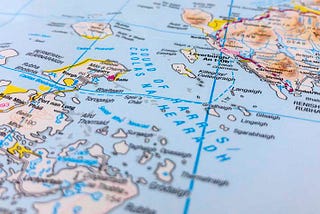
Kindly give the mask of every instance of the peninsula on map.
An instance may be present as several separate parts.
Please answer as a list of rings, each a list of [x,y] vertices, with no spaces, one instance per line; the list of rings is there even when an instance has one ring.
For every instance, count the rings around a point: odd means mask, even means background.
[[[49,76],[51,80],[57,82],[61,81],[67,86],[78,88],[88,84],[94,84],[98,78],[105,77],[109,81],[114,81],[129,70],[121,64],[115,61],[105,60],[86,59],[76,64],[52,70],[48,70],[44,71],[44,74]]]

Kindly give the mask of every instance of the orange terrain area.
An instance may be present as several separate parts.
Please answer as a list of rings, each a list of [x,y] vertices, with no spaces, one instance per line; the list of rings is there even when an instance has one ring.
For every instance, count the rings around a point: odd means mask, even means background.
[[[195,9],[197,10],[191,9],[185,9],[182,15],[183,20],[187,23],[191,25],[196,27],[200,27],[204,25],[208,25],[208,24],[211,20],[212,19],[211,15],[201,10]]]
[[[278,54],[275,58],[275,62],[270,63],[270,65],[266,68],[271,72],[276,73],[281,77],[285,79],[293,80],[297,78],[299,74],[298,70],[293,60],[292,60],[284,54],[282,53],[280,54]]]

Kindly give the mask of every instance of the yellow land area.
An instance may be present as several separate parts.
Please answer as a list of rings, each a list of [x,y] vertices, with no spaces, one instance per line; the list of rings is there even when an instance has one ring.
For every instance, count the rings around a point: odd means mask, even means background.
[[[13,85],[9,84],[11,85],[8,85],[4,91],[2,93],[6,95],[6,94],[19,93],[24,93],[28,91],[27,89],[23,88]]]
[[[199,56],[196,52],[194,55],[197,61],[199,58]]]
[[[294,4],[294,9],[301,12],[306,13],[311,12],[309,13],[313,13],[319,15],[320,15],[320,11],[318,10],[312,9],[302,5],[296,4]]]
[[[116,74],[116,76],[114,80],[117,80],[127,72],[123,72],[125,73],[120,73]]]
[[[19,93],[26,93],[28,90],[24,88],[13,85],[8,85],[4,91],[1,93],[5,95]],[[43,85],[39,85],[38,88],[40,91],[45,92],[51,89],[50,88],[50,87]],[[35,100],[39,98],[42,94],[43,93],[37,93],[36,95],[30,98],[30,100]],[[14,108],[14,106],[13,106],[8,109],[9,110],[15,109]],[[0,96],[0,100],[2,99]]]
[[[11,94],[22,93],[26,93],[28,90],[24,88],[13,85],[8,85],[4,91],[1,93],[5,95]],[[42,91],[47,91],[51,88],[49,87],[44,85],[40,85],[39,88]],[[41,93],[37,93],[36,95],[30,98],[30,100],[36,100],[38,98],[43,94]],[[7,110],[11,110],[15,108],[14,105]],[[0,96],[0,100],[2,99]]]
[[[220,30],[225,24],[229,22],[228,20],[218,19],[213,19],[212,21],[208,23],[209,28],[210,27],[215,31]]]
[[[7,149],[8,153],[12,154],[13,156],[16,153],[18,153],[20,159],[24,157],[25,154],[31,154],[37,156],[38,156],[40,155],[36,153],[22,145],[20,145],[17,141],[13,146]]]
[[[38,86],[38,89],[43,92],[46,92],[50,90],[51,88],[48,86],[42,84]],[[36,100],[42,96],[44,94],[42,93],[36,93],[38,94],[34,96],[33,95],[32,100]]]
[[[38,89],[41,91],[46,91],[50,90],[50,87],[45,85],[42,85],[42,84],[38,86]]]
[[[35,96],[31,97],[31,101],[32,99],[33,101],[38,99],[39,98],[44,94],[42,93],[37,93]]]
[[[186,48],[182,50],[185,50],[183,51],[191,52],[192,48]],[[199,57],[198,53],[195,53],[193,54],[197,60]]]
[[[67,86],[72,86],[74,82],[75,81],[71,78],[67,78],[63,79],[64,84]]]
[[[97,36],[93,36],[81,35],[82,37],[90,40],[96,40],[103,39]]]
[[[69,69],[70,70],[72,68],[78,67],[88,62],[103,62],[107,64],[111,62],[107,60],[98,60],[87,58],[89,59],[86,59],[80,62],[73,65],[66,66],[61,68],[50,70],[46,70],[43,72],[50,73],[57,73],[62,72]]]
[[[91,40],[101,40],[106,38],[112,35],[107,35],[103,37],[95,36],[81,35],[81,37]]]
[[[28,90],[17,86],[15,86],[10,84],[10,86],[9,84],[6,88],[2,93],[4,95],[12,94],[17,93],[26,93],[27,91]],[[15,107],[16,106],[12,106],[7,109],[5,110],[0,110],[0,113],[2,113],[6,111],[10,111],[14,109]],[[0,97],[0,100],[4,99],[2,98],[4,97]]]
[[[184,69],[188,72],[192,73],[192,70],[188,68]]]
[[[244,63],[249,62],[251,61],[249,60],[239,60],[239,61]]]

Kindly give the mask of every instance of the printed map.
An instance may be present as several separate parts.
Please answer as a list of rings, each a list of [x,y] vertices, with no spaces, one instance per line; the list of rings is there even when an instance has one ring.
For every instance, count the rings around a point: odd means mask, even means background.
[[[257,213],[261,214],[280,213],[319,213],[320,178],[320,3],[316,0],[256,0],[196,1],[121,0],[117,1],[3,0],[0,10],[0,214],[42,213],[65,214],[141,213],[145,214],[180,213]]]

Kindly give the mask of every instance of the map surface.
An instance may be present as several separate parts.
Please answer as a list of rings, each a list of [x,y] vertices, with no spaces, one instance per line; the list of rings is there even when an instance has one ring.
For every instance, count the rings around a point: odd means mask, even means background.
[[[315,0],[288,1],[258,0],[194,1],[137,1],[133,0],[105,1],[68,1],[12,0],[1,2],[0,15],[0,213],[89,213],[93,214],[108,213],[186,213],[319,213],[320,182],[320,141],[320,2]]]

